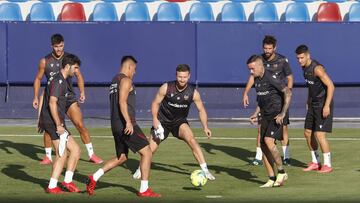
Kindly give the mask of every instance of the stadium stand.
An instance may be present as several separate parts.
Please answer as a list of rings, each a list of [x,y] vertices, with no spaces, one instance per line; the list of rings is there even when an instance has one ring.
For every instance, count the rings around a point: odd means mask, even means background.
[[[180,9],[178,4],[174,3],[161,3],[158,8],[157,13],[157,20],[160,21],[182,21],[182,17]]]
[[[61,12],[59,16],[59,21],[86,21],[86,18],[84,9],[82,4],[78,3],[67,3],[63,5]]]
[[[300,22],[310,21],[310,19],[307,7],[306,6],[304,3],[290,3],[292,4],[288,4],[285,13],[285,21]]]
[[[246,21],[246,18],[243,6],[241,5],[242,4],[230,2],[232,3],[227,3],[222,7],[221,16],[221,21]]]
[[[97,3],[94,8],[92,15],[92,20],[95,21],[118,21],[118,17],[117,14],[116,9],[112,3],[104,2],[100,3]]]
[[[128,4],[125,11],[125,21],[149,21],[150,19],[148,8],[146,4],[141,2],[134,2],[129,4]]]
[[[356,4],[352,4],[349,11],[349,18],[348,20],[353,22],[356,21],[360,21],[360,3],[354,3]]]
[[[36,3],[32,5],[29,16],[29,20],[32,21],[55,21],[55,18],[53,10],[51,4],[47,3]]]
[[[317,21],[320,22],[338,22],[342,21],[342,19],[340,11],[338,4],[334,3],[321,3],[318,9],[317,16]]]
[[[254,15],[254,21],[265,21],[263,22],[270,21],[278,21],[278,17],[275,5],[272,3],[263,2],[261,3],[256,4],[253,15]]]
[[[214,21],[214,18],[211,6],[209,3],[203,2],[199,2],[192,4],[189,13],[189,20],[192,21]]]
[[[15,3],[4,3],[0,5],[0,20],[5,21],[23,21],[21,11],[19,5]]]

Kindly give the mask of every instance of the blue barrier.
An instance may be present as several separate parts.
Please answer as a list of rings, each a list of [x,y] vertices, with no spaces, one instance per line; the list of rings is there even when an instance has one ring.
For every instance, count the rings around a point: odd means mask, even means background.
[[[328,73],[335,83],[350,84],[360,84],[358,77],[360,70],[357,66],[357,62],[360,28],[359,23],[233,23],[205,22],[201,23],[185,22],[107,22],[71,23],[7,22],[9,23],[0,23],[0,82],[8,81],[12,83],[26,83],[31,84],[35,76],[39,59],[51,51],[50,42],[50,36],[55,33],[61,33],[65,36],[66,51],[77,54],[83,61],[82,71],[87,83],[108,83],[118,70],[121,56],[127,54],[133,54],[139,61],[135,82],[147,84],[158,84],[168,80],[173,80],[176,66],[181,63],[188,63],[192,69],[192,82],[199,84],[222,85],[240,85],[246,83],[249,74],[245,62],[250,55],[262,52],[262,40],[265,34],[273,34],[278,40],[278,52],[288,57],[293,71],[296,83],[303,84],[302,70],[297,64],[294,49],[300,44],[304,43],[310,46],[312,56],[324,65]],[[6,66],[8,73],[6,77]]]
[[[6,24],[0,24],[0,83],[5,84],[7,80],[7,71],[6,56],[6,33]]]

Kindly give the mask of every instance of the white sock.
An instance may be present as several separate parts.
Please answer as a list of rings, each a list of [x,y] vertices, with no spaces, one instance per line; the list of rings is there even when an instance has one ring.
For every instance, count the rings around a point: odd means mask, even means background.
[[[101,167],[100,169],[96,171],[93,175],[93,179],[96,181],[98,181],[103,174],[104,176],[104,171]]]
[[[201,164],[200,165],[201,169],[205,172],[207,172],[208,171],[207,164],[205,163]]]
[[[88,155],[91,159],[91,157],[94,153],[93,147],[91,142],[87,144],[84,145],[86,146],[88,153]]]
[[[262,148],[258,147],[256,149],[256,154],[255,159],[259,160],[263,160],[262,159],[263,154],[261,149]]]
[[[52,152],[52,148],[51,147],[49,148],[45,148],[45,154],[51,161],[52,159],[52,154],[51,156]]]
[[[70,171],[66,171],[65,175],[64,180],[65,183],[69,183],[72,182],[73,177],[74,173],[75,172]]]
[[[139,190],[140,194],[141,193],[145,192],[148,188],[148,180],[141,180],[140,192]]]
[[[53,188],[57,187],[58,180],[53,178],[51,178],[48,186],[49,189],[53,189]]]
[[[331,157],[330,152],[326,153],[323,153],[324,163],[324,165],[326,165],[330,167],[331,167]]]
[[[311,151],[312,162],[315,163],[320,163],[319,159],[319,155],[317,151]]]
[[[290,156],[289,150],[290,146],[285,145],[287,146],[282,146],[283,154],[283,158],[285,159],[289,159],[290,157]]]

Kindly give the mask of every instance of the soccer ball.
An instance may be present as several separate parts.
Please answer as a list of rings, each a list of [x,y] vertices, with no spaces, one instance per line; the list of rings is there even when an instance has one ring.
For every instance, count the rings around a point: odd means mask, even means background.
[[[190,178],[192,185],[196,187],[200,187],[205,185],[207,181],[207,179],[205,173],[201,170],[196,170],[192,172]]]

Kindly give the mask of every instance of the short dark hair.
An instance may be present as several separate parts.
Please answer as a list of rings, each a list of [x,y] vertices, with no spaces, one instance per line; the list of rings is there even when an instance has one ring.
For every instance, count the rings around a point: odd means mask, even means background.
[[[121,61],[121,65],[123,65],[126,61],[130,60],[134,62],[136,64],[137,64],[137,60],[132,56],[130,55],[126,55],[122,57]]]
[[[272,47],[276,47],[277,41],[275,37],[270,35],[266,35],[263,40],[263,45],[268,44],[270,44],[274,46]]]
[[[303,45],[299,45],[296,49],[295,52],[297,55],[305,53],[309,53],[309,49],[306,45],[302,44]]]
[[[55,34],[51,36],[51,45],[60,44],[58,43],[64,42],[64,37],[60,34]]]
[[[81,65],[81,61],[76,55],[72,54],[68,54],[67,56],[66,54],[62,60],[62,68],[65,68],[66,65],[73,65],[78,64],[79,66]]]
[[[262,60],[262,57],[258,55],[253,55],[249,57],[247,61],[247,65],[248,64],[252,63],[258,60]]]
[[[176,69],[176,72],[189,72],[190,74],[190,69],[189,65],[185,64],[179,64]]]

